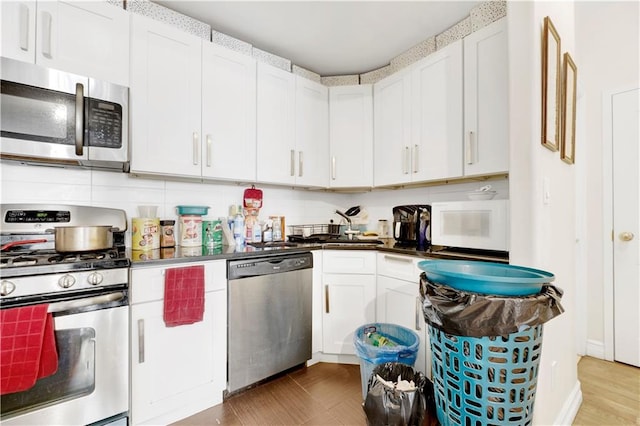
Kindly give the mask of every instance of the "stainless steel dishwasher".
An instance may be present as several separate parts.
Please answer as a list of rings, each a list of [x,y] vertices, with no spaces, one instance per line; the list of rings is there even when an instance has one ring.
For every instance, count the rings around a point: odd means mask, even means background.
[[[228,261],[228,393],[234,392],[283,371],[306,362],[311,356],[312,324],[312,276],[313,258],[311,253],[304,252]]]

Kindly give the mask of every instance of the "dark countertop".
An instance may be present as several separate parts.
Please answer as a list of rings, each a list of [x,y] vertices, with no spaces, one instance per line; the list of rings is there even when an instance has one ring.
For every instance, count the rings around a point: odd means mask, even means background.
[[[463,259],[508,263],[508,253],[500,252],[457,251],[442,247],[433,247],[427,250],[419,250],[415,247],[408,247],[398,246],[393,239],[383,239],[384,244],[367,243],[362,241],[356,244],[346,242],[323,244],[319,243],[299,244],[292,246],[284,244],[261,248],[257,248],[249,245],[241,246],[222,246],[211,248],[205,246],[165,248],[151,251],[136,251],[128,250],[127,254],[131,260],[133,267],[149,266],[217,260],[240,259],[276,255],[325,249],[338,250],[370,250],[426,258]]]

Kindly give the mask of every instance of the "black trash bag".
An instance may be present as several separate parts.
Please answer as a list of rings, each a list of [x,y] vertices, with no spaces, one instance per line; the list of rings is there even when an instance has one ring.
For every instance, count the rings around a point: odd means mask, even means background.
[[[429,281],[423,271],[421,275],[420,291],[425,321],[430,325],[440,329],[448,334],[471,337],[502,336],[522,331],[534,326],[542,324],[563,313],[565,309],[559,304],[564,291],[550,284],[544,284],[539,294],[528,296],[508,296],[486,295],[461,291]]]
[[[400,426],[421,425],[427,412],[428,403],[432,404],[431,413],[435,413],[435,406],[433,394],[433,385],[422,373],[405,364],[393,362],[388,362],[375,367],[368,383],[368,391],[363,408],[367,417],[367,425],[374,426],[396,425]],[[391,388],[379,381],[376,375],[387,381],[396,382],[399,375],[403,380],[414,381],[416,389],[411,391],[403,391]]]

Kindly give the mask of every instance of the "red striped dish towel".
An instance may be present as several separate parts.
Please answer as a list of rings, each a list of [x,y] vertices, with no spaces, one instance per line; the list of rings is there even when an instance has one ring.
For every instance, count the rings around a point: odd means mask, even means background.
[[[0,310],[0,394],[14,393],[26,390],[35,385],[37,379],[49,376],[55,373],[58,367],[58,356],[56,348],[53,316],[47,313],[48,304],[38,305]]]
[[[167,327],[171,327],[193,323],[202,321],[204,312],[204,266],[198,266],[167,269],[165,273],[164,304],[164,310],[163,317]]]

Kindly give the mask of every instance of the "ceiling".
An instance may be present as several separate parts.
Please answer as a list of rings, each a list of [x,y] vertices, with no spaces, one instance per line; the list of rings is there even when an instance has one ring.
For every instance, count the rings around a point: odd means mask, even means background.
[[[424,40],[447,29],[469,15],[469,11],[481,2],[477,1],[311,1],[211,1],[157,0],[156,3],[211,25],[213,29],[249,43],[257,48],[291,60],[295,64],[324,76],[358,74],[374,70],[388,64],[391,59]]]

